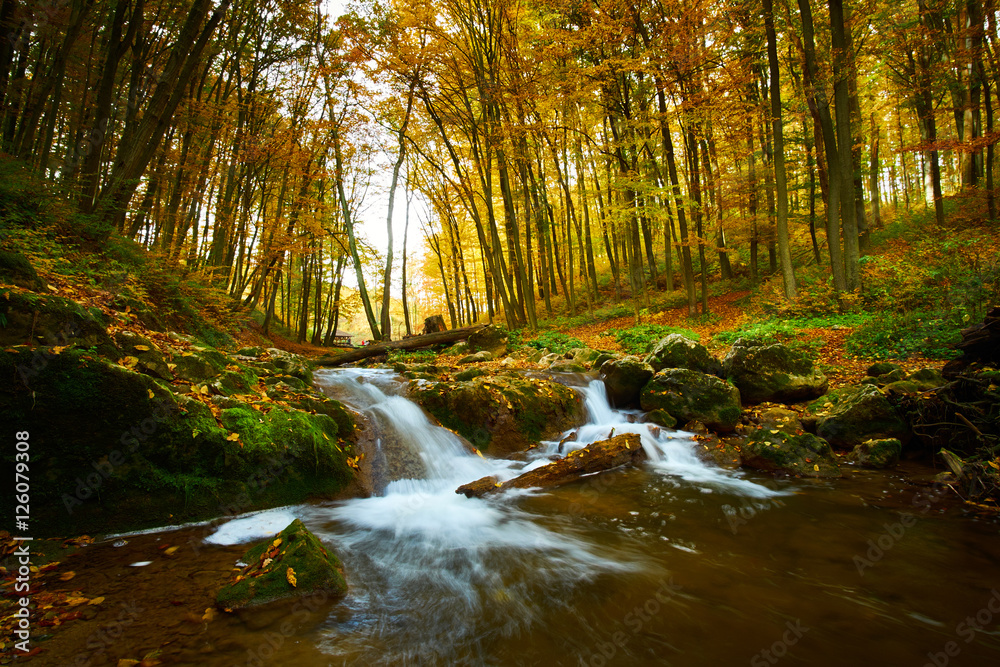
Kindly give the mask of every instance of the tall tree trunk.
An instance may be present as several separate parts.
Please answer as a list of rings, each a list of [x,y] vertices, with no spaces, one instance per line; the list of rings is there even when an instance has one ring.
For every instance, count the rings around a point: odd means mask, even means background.
[[[777,234],[778,248],[785,295],[786,299],[793,300],[797,298],[797,290],[789,243],[788,220],[788,201],[783,132],[783,121],[780,91],[780,75],[773,12],[773,0],[764,0],[764,16],[770,77],[770,88],[772,131],[774,146],[774,168],[776,189],[777,225]]]

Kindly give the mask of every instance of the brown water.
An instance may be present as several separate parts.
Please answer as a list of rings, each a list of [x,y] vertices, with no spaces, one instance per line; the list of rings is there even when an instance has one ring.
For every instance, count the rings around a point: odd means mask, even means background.
[[[632,566],[619,571],[548,562],[545,551],[514,548],[443,551],[424,563],[429,552],[415,547],[413,564],[429,570],[402,573],[384,570],[365,549],[368,541],[390,544],[397,540],[377,533],[342,550],[352,591],[345,600],[296,611],[289,606],[201,620],[218,586],[244,548],[202,545],[205,528],[131,537],[127,546],[93,545],[67,561],[79,575],[64,587],[107,597],[92,620],[72,621],[40,645],[48,649],[30,661],[37,664],[117,664],[118,658],[140,658],[157,649],[166,664],[242,665],[439,664],[661,664],[665,665],[812,664],[924,665],[936,653],[938,664],[983,665],[1000,663],[1000,593],[1000,538],[996,523],[963,517],[948,499],[932,503],[925,514],[920,499],[934,499],[932,488],[918,489],[918,506],[901,476],[865,475],[833,483],[795,484],[796,495],[739,504],[719,493],[707,494],[645,470],[608,473],[599,488],[584,482],[512,503],[535,524],[590,545],[599,556]],[[331,506],[298,508],[310,528],[333,544],[355,531],[328,517]],[[857,562],[881,536],[887,552],[859,575]],[[885,525],[900,522],[900,509],[914,511],[915,522],[893,539]],[[173,557],[163,556],[162,544],[182,545]],[[965,619],[978,616],[983,632],[973,632]],[[741,507],[732,522],[722,506]],[[152,560],[147,567],[129,567],[130,562]]]
[[[204,665],[715,665],[1000,665],[1000,526],[965,512],[950,491],[913,483],[932,472],[910,464],[890,473],[851,471],[845,480],[818,482],[747,475],[735,487],[711,478],[692,482],[663,463],[594,476],[548,492],[482,500],[466,499],[429,482],[402,482],[379,498],[288,508],[344,559],[350,591],[346,599],[206,616],[215,592],[246,546],[217,546],[203,542],[216,528],[207,526],[131,537],[124,547],[107,542],[88,547],[65,562],[78,573],[72,581],[49,585],[106,597],[102,605],[87,607],[87,616],[56,629],[32,665],[115,665],[120,658],[139,659],[153,652],[163,664]],[[169,557],[162,547],[168,544],[182,547]]]

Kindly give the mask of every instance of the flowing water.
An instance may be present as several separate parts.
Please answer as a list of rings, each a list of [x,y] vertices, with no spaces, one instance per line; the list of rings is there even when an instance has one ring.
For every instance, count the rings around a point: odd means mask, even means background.
[[[92,575],[108,587],[131,591],[156,610],[184,590],[204,601],[244,548],[238,543],[270,535],[296,516],[342,557],[350,588],[347,598],[302,610],[290,607],[244,612],[203,623],[189,616],[187,623],[143,619],[106,655],[111,662],[124,641],[135,656],[156,643],[142,635],[162,626],[171,639],[160,655],[166,662],[217,665],[604,665],[855,664],[888,665],[1000,664],[1000,534],[995,523],[960,515],[946,494],[929,486],[914,489],[908,479],[928,472],[907,466],[891,473],[856,472],[838,481],[787,479],[722,470],[701,462],[688,435],[636,422],[633,415],[610,408],[599,380],[581,387],[589,414],[588,424],[576,430],[574,441],[544,443],[526,462],[477,457],[452,433],[431,424],[419,408],[399,394],[403,385],[388,371],[339,370],[316,373],[326,391],[379,421],[386,433],[410,447],[420,478],[395,476],[376,497],[277,509],[214,526],[132,537],[127,547],[94,546]],[[639,433],[650,460],[641,467],[604,472],[558,488],[473,499],[454,493],[457,486],[490,474],[507,479],[560,453],[606,437],[611,431]],[[156,549],[169,541],[194,545],[193,554],[183,563],[156,558]],[[154,561],[145,568],[129,568],[130,561]]]

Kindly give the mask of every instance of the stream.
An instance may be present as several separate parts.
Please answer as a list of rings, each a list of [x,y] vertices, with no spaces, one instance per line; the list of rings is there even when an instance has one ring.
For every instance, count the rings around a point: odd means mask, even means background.
[[[454,493],[457,486],[487,475],[508,479],[558,453],[559,441],[544,443],[523,462],[474,456],[454,434],[430,423],[420,408],[402,396],[404,385],[390,370],[343,369],[316,372],[317,386],[375,420],[409,449],[419,476],[390,480],[381,496],[280,508],[223,522],[128,536],[125,546],[113,546],[120,536],[84,549],[75,559],[76,587],[101,591],[115,611],[132,603],[143,609],[112,638],[97,634],[118,612],[70,624],[33,663],[107,665],[157,649],[164,664],[235,665],[688,665],[773,664],[970,665],[1000,664],[1000,532],[996,523],[964,513],[949,493],[911,480],[928,479],[932,471],[908,462],[887,473],[849,469],[844,480],[818,481],[725,470],[701,462],[689,435],[633,421],[628,412],[611,409],[600,380],[579,381],[590,419],[561,452],[619,433],[638,432],[650,460],[640,468],[615,469],[555,489],[519,491],[479,500]],[[350,590],[340,602],[314,600],[204,619],[219,584],[251,541],[272,535],[297,516],[342,558]],[[185,545],[178,558],[163,557],[164,544]]]

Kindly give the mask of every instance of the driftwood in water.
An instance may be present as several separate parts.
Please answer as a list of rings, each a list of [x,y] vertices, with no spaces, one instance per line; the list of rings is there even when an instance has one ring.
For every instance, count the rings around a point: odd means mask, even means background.
[[[444,343],[451,343],[467,339],[471,334],[481,329],[484,325],[476,325],[467,327],[430,334],[415,336],[392,342],[372,344],[343,353],[321,357],[311,361],[322,366],[336,366],[387,353],[390,350],[411,350]]]
[[[485,477],[460,487],[455,491],[470,497],[481,497],[488,494],[514,488],[545,487],[558,485],[575,480],[584,475],[610,469],[626,464],[633,465],[644,460],[646,456],[639,435],[630,433],[593,443],[579,450],[572,451],[565,457],[547,465],[531,470],[513,479],[501,483],[494,477]]]

